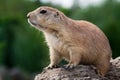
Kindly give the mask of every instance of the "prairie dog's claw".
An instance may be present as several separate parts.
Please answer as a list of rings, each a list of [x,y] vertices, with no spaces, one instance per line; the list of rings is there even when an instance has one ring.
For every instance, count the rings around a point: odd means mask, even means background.
[[[65,69],[68,70],[73,69],[75,66],[72,64],[67,64],[69,65],[65,66]]]
[[[44,67],[45,71],[47,69],[59,68],[59,66],[57,65],[51,65],[47,66],[45,69]]]

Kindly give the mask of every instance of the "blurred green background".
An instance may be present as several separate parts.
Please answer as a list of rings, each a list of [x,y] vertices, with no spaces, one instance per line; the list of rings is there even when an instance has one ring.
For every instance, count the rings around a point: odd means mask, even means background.
[[[87,20],[99,26],[109,39],[113,54],[113,58],[120,56],[120,2],[117,0],[105,0],[104,3],[98,6],[90,6],[86,8],[82,8],[78,6],[76,1],[78,1],[79,0],[74,0],[74,4],[69,8],[65,8],[60,6],[54,5],[50,3],[44,3],[40,0],[1,0],[0,3],[0,80],[33,80],[35,74],[40,73],[44,67],[46,67],[49,63],[49,55],[48,48],[45,43],[43,34],[34,28],[29,25],[26,17],[27,13],[37,8],[37,7],[45,5],[57,8],[63,12],[69,17],[73,19],[80,19]]]

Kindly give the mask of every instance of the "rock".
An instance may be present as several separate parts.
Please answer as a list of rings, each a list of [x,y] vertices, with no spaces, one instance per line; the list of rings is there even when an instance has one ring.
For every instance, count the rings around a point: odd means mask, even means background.
[[[33,80],[120,80],[120,57],[117,58],[112,60],[111,61],[111,65],[110,69],[107,74],[103,77],[101,77],[97,75],[95,67],[93,67],[90,65],[79,65],[73,69],[69,70],[65,70],[64,68],[59,68],[49,69],[44,71],[36,76],[35,75],[35,79]]]

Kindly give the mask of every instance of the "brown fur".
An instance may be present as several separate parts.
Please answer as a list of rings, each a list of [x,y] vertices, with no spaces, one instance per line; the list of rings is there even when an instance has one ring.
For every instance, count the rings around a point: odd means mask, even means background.
[[[79,64],[79,63],[84,64],[91,64],[95,66],[96,67],[99,74],[100,75],[104,76],[108,70],[109,68],[110,63],[111,55],[112,54],[108,39],[107,38],[101,30],[95,25],[87,21],[81,20],[73,20],[67,17],[61,12],[56,9],[49,7],[43,6],[31,12],[27,15],[30,23],[31,24],[44,33],[46,41],[49,47],[50,53],[50,64],[48,67],[52,68],[52,67],[57,65],[60,61],[63,58],[69,61],[68,67],[71,68]],[[43,10],[48,11],[45,13],[39,13]]]

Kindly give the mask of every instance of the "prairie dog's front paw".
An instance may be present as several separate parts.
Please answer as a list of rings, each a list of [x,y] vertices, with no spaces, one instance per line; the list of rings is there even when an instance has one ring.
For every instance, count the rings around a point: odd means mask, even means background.
[[[50,65],[52,64],[48,65],[45,69],[49,69],[58,68],[60,66],[56,65]]]
[[[69,64],[65,66],[65,69],[68,70],[72,69],[77,65],[71,64]]]

